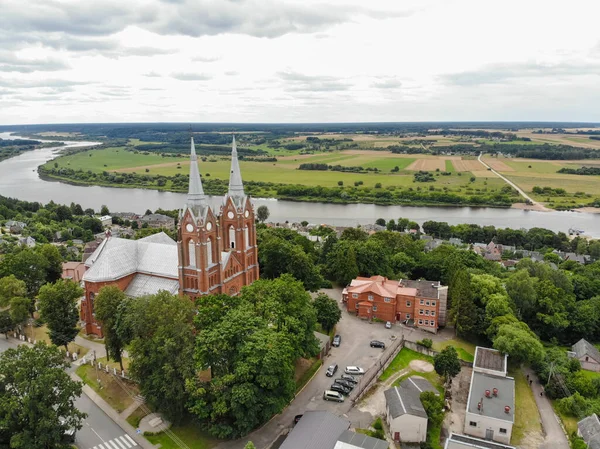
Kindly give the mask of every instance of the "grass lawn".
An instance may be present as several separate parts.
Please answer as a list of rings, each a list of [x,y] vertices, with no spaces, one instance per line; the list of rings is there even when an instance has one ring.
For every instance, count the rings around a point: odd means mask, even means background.
[[[394,359],[391,363],[384,371],[382,375],[380,376],[379,381],[384,381],[391,377],[395,373],[407,367],[412,360],[423,360],[428,362],[433,363],[433,358],[419,353],[415,351],[405,348],[403,348]]]
[[[475,344],[466,341],[456,337],[455,339],[443,341],[444,342],[434,342],[433,349],[437,351],[441,351],[448,346],[453,346],[457,351],[459,358],[464,361],[470,362],[474,362]]]
[[[187,424],[189,425],[173,426],[170,430],[186,444],[191,449],[208,449],[214,447],[219,441],[208,436],[204,433],[195,424]],[[170,436],[164,433],[153,436],[145,436],[146,439],[155,445],[160,444],[162,449],[178,449],[181,447],[172,440]]]
[[[45,325],[38,327],[28,327],[24,330],[27,337],[31,337],[31,329],[33,329],[33,339],[37,341],[41,341],[45,342],[49,345],[53,344],[52,343],[49,338],[47,326]],[[69,352],[78,352],[78,358],[80,358],[87,354],[89,350],[88,348],[79,345],[72,342],[68,344]],[[60,345],[58,348],[64,350],[64,345]]]
[[[139,395],[138,385],[120,378],[121,382],[117,382],[113,375],[101,370],[96,371],[96,368],[88,364],[77,367],[76,374],[97,393],[113,408],[120,413],[133,403],[133,396]],[[97,381],[99,377],[100,383]]]
[[[520,369],[514,370],[509,371],[509,375],[515,378],[515,420],[510,444],[516,446],[520,444],[526,432],[542,432],[541,423],[538,409],[531,389],[528,384],[525,374]]]
[[[143,417],[147,414],[145,410],[144,410],[140,407],[138,407],[126,420],[127,422],[135,428],[138,428],[140,422]]]
[[[577,425],[578,419],[572,416],[568,416],[561,413],[557,406],[558,400],[552,400],[552,405],[556,414],[560,419],[567,432],[568,435],[570,435],[578,430]]]

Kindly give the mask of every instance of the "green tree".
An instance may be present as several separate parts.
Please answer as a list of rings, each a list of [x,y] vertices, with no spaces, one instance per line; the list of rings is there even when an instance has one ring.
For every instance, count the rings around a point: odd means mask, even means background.
[[[386,225],[386,220],[382,218],[378,218],[375,223],[376,225],[383,226],[385,227]]]
[[[40,343],[32,347],[21,345],[16,349],[9,349],[0,356],[0,430],[0,441],[9,440],[8,447],[18,449],[35,449],[64,448],[69,446],[63,443],[64,431],[71,429],[79,430],[86,415],[76,409],[74,402],[76,397],[80,396],[82,391],[81,384],[72,380],[66,371],[68,364],[57,348]]]
[[[36,247],[36,252],[41,255],[46,259],[47,263],[45,270],[46,270],[46,282],[55,282],[62,277],[62,264],[64,260],[56,246],[49,244],[45,244]]]
[[[188,397],[185,388],[186,380],[194,377],[194,333],[193,322],[194,312],[193,303],[186,297],[170,294],[162,290],[158,294],[137,298],[128,305],[126,315],[118,327],[122,338],[129,335],[131,339],[128,349],[130,360],[130,375],[138,382],[141,392],[152,407],[163,413],[174,422],[178,422],[185,417]]]
[[[438,394],[431,391],[427,391],[420,394],[420,399],[427,416],[430,421],[431,425],[436,426],[440,426],[444,418],[444,398]]]
[[[359,273],[357,264],[356,253],[352,244],[347,241],[340,241],[332,247],[327,256],[326,268],[329,278],[344,286],[349,284],[351,280],[357,277]]]
[[[124,344],[118,331],[117,324],[118,315],[121,310],[121,304],[123,304],[125,299],[125,295],[117,286],[105,286],[100,289],[94,303],[94,307],[97,321],[101,323],[105,341],[105,345],[107,353],[107,360],[111,357],[120,364],[121,371],[123,370],[122,355]]]
[[[102,205],[101,207],[100,214],[101,215],[103,216],[108,215],[111,213],[106,205]]]
[[[62,279],[53,284],[46,284],[40,289],[39,300],[40,317],[47,323],[50,339],[56,346],[63,345],[68,351],[68,343],[74,340],[79,331],[77,324],[79,317],[77,306],[77,301],[83,294],[83,289],[76,283],[70,280],[64,280]]]
[[[270,212],[267,206],[263,205],[257,208],[256,217],[261,223],[263,223],[269,218],[270,214]]]
[[[501,325],[493,341],[493,347],[503,353],[508,354],[514,363],[521,363],[526,362],[533,364],[541,362],[544,357],[544,350],[543,346],[536,335],[532,332],[526,324],[522,322]]]
[[[27,294],[26,285],[24,281],[18,279],[12,274],[7,276],[0,279],[0,308],[8,306],[11,300],[16,297],[22,297]]]
[[[1,311],[0,312],[0,333],[4,333],[6,338],[7,340],[8,338],[8,333],[12,330],[14,325],[10,315],[9,311],[5,310]]]
[[[505,289],[515,305],[516,311],[518,316],[527,321],[531,320],[535,313],[537,298],[536,288],[537,278],[532,278],[527,270],[521,270],[523,269],[517,271],[508,278],[505,283]]]
[[[246,445],[245,444],[244,449],[256,449],[256,446],[251,442],[253,441],[248,441]]]
[[[20,297],[14,297],[10,302],[10,309],[9,311],[10,317],[14,325],[21,325],[25,323],[29,316],[30,310],[31,302],[28,298]]]
[[[354,228],[350,227],[350,228],[345,228],[340,237],[340,240],[361,241],[366,241],[369,235],[364,231],[358,228]]]
[[[470,334],[475,330],[477,319],[477,311],[472,296],[470,274],[463,268],[456,271],[449,287],[449,293],[451,306],[450,311],[450,319],[454,324],[455,330],[458,335],[463,336]]]
[[[47,276],[48,260],[42,255],[37,253],[29,248],[23,248],[12,253],[6,254],[0,261],[0,277],[14,275],[16,278],[25,282],[27,290],[27,296],[32,298],[37,295],[40,288],[47,280]]]
[[[449,381],[459,373],[461,369],[460,363],[456,349],[452,346],[448,346],[434,357],[434,368],[437,373],[445,378],[447,382]]]
[[[323,293],[319,293],[313,301],[313,306],[315,307],[318,321],[327,333],[338,323],[341,318],[341,311],[336,301]]]

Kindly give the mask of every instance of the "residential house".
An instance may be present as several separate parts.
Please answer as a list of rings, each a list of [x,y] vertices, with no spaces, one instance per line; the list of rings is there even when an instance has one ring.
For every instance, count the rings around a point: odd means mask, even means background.
[[[64,262],[62,265],[62,279],[70,279],[78,283],[82,281],[84,273],[86,268],[84,262]]]
[[[163,228],[171,230],[175,228],[175,219],[169,216],[162,214],[149,214],[142,217],[138,220],[138,224],[141,226],[145,224],[151,228]]]
[[[32,237],[28,236],[26,237],[22,237],[18,239],[18,243],[23,246],[28,246],[26,247],[32,248],[36,246],[36,240]]]
[[[420,393],[427,391],[432,391],[437,395],[439,393],[432,384],[425,379],[417,376],[412,376],[403,381],[400,385],[384,391],[386,406],[386,420],[391,434],[394,441],[408,443],[418,443],[426,441],[428,419],[427,414],[420,400]]]
[[[580,361],[582,369],[596,372],[600,372],[600,351],[593,345],[584,339],[583,338],[572,346],[572,355]]]
[[[464,433],[479,438],[496,441],[505,444],[510,443],[514,421],[515,405],[515,383],[513,378],[507,376],[507,356],[494,349],[476,347],[475,355],[465,418]]]
[[[117,217],[123,220],[127,220],[132,221],[136,220],[140,217],[137,214],[129,212],[119,212],[111,214],[113,217]]]
[[[463,241],[459,238],[450,238],[448,241],[451,245],[456,246],[461,246],[463,245]]]
[[[27,226],[27,224],[23,222],[11,220],[10,220],[6,222],[5,226],[8,228],[11,233],[16,234],[20,234]]]
[[[82,259],[82,262],[86,262],[86,261],[94,252],[96,250],[103,239],[104,238],[104,234],[103,234],[101,239],[99,239],[89,242],[86,243],[84,247]]]
[[[100,217],[99,218],[99,219],[104,227],[112,226],[112,217],[109,215],[105,215]]]
[[[597,415],[595,413],[583,419],[577,423],[578,430],[577,433],[585,442],[588,446],[589,449],[600,449],[600,421]]]
[[[287,437],[280,447],[280,449],[389,449],[389,444],[385,441],[376,439],[369,436],[349,431],[350,423],[347,419],[337,416],[327,411],[317,410],[315,411],[306,411],[296,425],[289,433]]]
[[[438,281],[418,280],[420,281],[406,280],[394,281],[381,276],[373,276],[369,278],[359,277],[353,280],[350,285],[342,291],[342,300],[347,306],[347,310],[362,318],[370,320],[374,318],[389,322],[401,321],[408,325],[412,325],[431,332],[437,332],[438,328],[446,325],[446,314],[448,286],[444,286]]]
[[[433,239],[426,242],[424,250],[428,252],[439,247],[443,244],[444,244],[444,241],[440,239]]]
[[[451,433],[445,444],[444,449],[515,449],[514,447],[487,440],[480,439],[469,436]]]
[[[323,359],[329,353],[331,346],[331,341],[329,336],[320,332],[314,331],[315,336],[319,342],[319,353],[317,356],[318,359]]]
[[[362,225],[361,224],[360,229],[370,234],[381,231],[385,231],[387,227],[375,224],[365,224],[367,225]]]

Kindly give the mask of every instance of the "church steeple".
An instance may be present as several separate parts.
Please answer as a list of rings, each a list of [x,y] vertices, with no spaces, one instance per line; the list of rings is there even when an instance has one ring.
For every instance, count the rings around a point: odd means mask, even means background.
[[[203,189],[198,167],[197,157],[195,149],[194,139],[191,136],[190,174],[189,179],[189,187],[187,199],[187,204],[198,216],[201,212],[208,204]]]
[[[233,135],[231,165],[229,185],[228,192],[228,196],[235,200],[241,200],[245,198],[245,194],[238,160],[236,144],[235,138]],[[237,204],[240,205],[241,201]]]

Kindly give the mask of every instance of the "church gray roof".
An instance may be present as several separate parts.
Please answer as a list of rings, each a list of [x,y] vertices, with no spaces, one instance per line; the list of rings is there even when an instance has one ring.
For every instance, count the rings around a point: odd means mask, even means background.
[[[228,194],[234,201],[237,207],[243,207],[243,200],[245,199],[245,195],[239,163],[238,158],[235,137],[233,137],[232,144],[232,151],[230,175],[229,183]]]
[[[587,355],[593,359],[600,364],[600,353],[595,346],[590,343],[586,340],[582,338],[581,340],[580,340],[572,346],[572,351],[576,353],[578,359]]]
[[[176,294],[179,290],[179,280],[170,279],[142,274],[136,274],[125,290],[126,295],[133,298],[148,295],[155,294],[162,290],[166,291],[172,294]]]
[[[88,269],[84,275],[83,280],[94,282],[99,282],[115,280],[134,273],[140,273],[175,279],[178,279],[178,259],[176,242],[163,233],[159,233],[139,240],[133,240],[111,237],[105,239],[85,262]]]
[[[204,209],[206,209],[208,205],[202,184],[198,167],[198,164],[194,141],[193,137],[191,137],[190,164],[189,186],[187,200],[187,206],[195,212],[196,217],[202,216]]]

